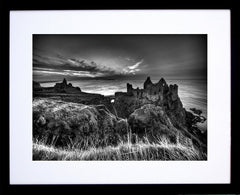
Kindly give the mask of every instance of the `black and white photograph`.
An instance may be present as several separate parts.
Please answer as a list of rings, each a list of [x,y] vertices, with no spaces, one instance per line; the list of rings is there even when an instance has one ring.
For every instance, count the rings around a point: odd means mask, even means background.
[[[33,160],[57,160],[68,161],[74,160],[133,161],[154,160],[158,161],[207,160],[207,34],[123,34],[119,35],[115,34],[90,35],[86,34],[33,34],[32,39],[32,71],[33,75],[32,124]]]

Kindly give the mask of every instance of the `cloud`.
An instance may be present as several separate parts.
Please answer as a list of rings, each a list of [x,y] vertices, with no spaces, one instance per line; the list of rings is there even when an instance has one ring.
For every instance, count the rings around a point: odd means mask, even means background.
[[[107,76],[114,74],[117,74],[116,70],[113,69],[105,66],[101,66],[96,63],[93,61],[89,61],[82,59],[81,60],[73,58],[68,58],[58,54],[50,56],[42,55],[34,53],[33,58],[33,69],[36,73],[41,74],[39,73],[48,74],[58,74],[74,76],[92,77]]]
[[[122,57],[123,61],[117,61],[117,62],[113,59],[103,59],[101,63],[101,59],[99,64],[94,61],[88,60],[80,57],[66,56],[59,53],[53,52],[47,52],[35,50],[33,56],[33,69],[34,73],[40,76],[41,74],[48,76],[64,75],[74,77],[84,77],[95,78],[99,77],[103,78],[112,77],[116,78],[134,75],[138,73],[144,67],[143,60],[137,61],[128,57],[128,65],[124,68],[123,68],[126,59]],[[107,60],[106,63],[110,66],[105,66],[104,63],[105,60]]]
[[[138,62],[137,62],[134,64],[130,66],[127,66],[127,67],[123,69],[123,74],[134,74],[134,75],[141,70],[139,67],[143,62],[143,59],[141,60]]]
[[[91,77],[91,78],[104,76],[104,74],[99,72],[91,73],[93,72],[85,71],[81,71],[65,70],[59,70],[43,68],[34,68],[33,71],[34,75],[39,75],[52,76],[50,75],[54,76],[59,75],[67,76],[82,77]]]
[[[141,61],[140,61],[135,64],[131,66],[128,66],[128,69],[133,70],[137,68],[143,61],[142,59]]]

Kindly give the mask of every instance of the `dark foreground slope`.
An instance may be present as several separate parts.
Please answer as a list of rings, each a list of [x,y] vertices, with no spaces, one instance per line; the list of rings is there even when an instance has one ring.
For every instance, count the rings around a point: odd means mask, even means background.
[[[71,103],[58,100],[53,100],[46,98],[38,98],[33,101],[33,159],[36,160],[202,160],[206,159],[206,155],[192,144],[191,140],[179,132],[167,122],[167,118],[161,118],[162,124],[159,119],[159,129],[155,129],[152,133],[148,132],[139,135],[134,132],[132,132],[127,120],[119,118],[112,114],[104,105],[93,106],[75,103]],[[167,124],[169,129],[162,129],[162,127]],[[156,107],[155,115],[159,111]]]

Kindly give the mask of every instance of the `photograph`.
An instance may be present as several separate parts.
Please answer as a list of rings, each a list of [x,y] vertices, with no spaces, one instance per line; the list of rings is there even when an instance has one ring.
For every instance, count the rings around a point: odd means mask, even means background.
[[[32,161],[204,161],[208,161],[207,132],[207,34],[32,34]]]

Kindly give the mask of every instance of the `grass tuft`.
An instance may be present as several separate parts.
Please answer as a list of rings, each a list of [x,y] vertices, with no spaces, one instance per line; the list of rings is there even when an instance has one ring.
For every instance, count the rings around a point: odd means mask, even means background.
[[[134,144],[127,142],[122,142],[116,146],[109,146],[101,148],[91,147],[85,150],[80,149],[64,148],[57,148],[52,146],[48,146],[43,143],[37,141],[33,143],[33,160],[72,160],[70,161],[79,160],[133,160],[131,161],[138,160],[206,160],[206,155],[197,150],[192,146],[185,146],[179,143],[175,144],[170,143],[166,138],[159,139],[157,143],[150,143],[147,138],[145,138]]]

